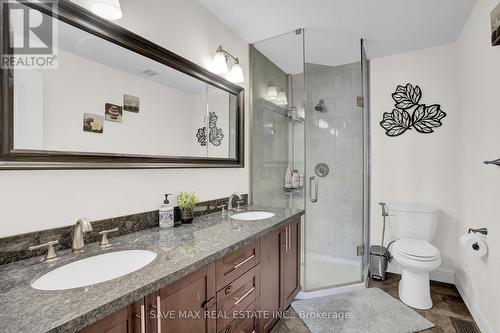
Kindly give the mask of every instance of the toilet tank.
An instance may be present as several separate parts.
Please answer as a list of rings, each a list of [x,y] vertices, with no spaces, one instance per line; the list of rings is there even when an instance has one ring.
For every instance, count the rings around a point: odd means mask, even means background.
[[[387,204],[389,213],[389,221],[392,233],[397,239],[406,238],[430,241],[434,238],[435,233],[439,216],[439,209],[431,206],[412,204],[393,204]]]

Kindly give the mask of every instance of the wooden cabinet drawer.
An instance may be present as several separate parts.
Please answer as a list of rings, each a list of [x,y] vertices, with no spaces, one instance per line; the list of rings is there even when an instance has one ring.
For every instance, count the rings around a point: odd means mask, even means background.
[[[220,328],[226,327],[234,318],[234,314],[244,310],[258,298],[260,294],[260,266],[257,265],[217,293],[217,310],[219,315],[217,319],[217,327]]]
[[[223,257],[216,262],[216,271],[217,291],[223,288],[228,284],[235,280],[251,268],[260,262],[260,249],[259,240],[256,241],[241,248],[234,252]]]
[[[255,312],[259,307],[258,299],[242,312],[240,316],[235,319],[229,324],[224,328],[219,330],[219,333],[253,333],[258,332],[258,317]]]

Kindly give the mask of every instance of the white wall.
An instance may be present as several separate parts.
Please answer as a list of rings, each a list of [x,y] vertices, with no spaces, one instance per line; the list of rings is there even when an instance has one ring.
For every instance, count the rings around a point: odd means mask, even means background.
[[[31,74],[26,80],[32,81],[41,73],[44,81],[32,89],[13,93],[17,100],[32,100],[33,96],[42,95],[44,120],[38,123],[45,136],[41,149],[52,150],[176,156],[207,156],[207,148],[200,145],[195,136],[197,129],[203,127],[207,109],[206,85],[200,82],[191,90],[170,86],[63,51],[58,50],[58,70],[17,70],[15,74]],[[103,121],[103,133],[99,134],[83,131],[83,113],[90,113],[104,116],[105,102],[123,106],[123,97],[124,93],[140,97],[140,112],[136,113],[122,110],[122,122]],[[229,93],[219,90],[226,96],[225,114],[218,108],[218,116],[227,120],[229,111],[228,107]],[[24,145],[14,141],[15,148],[38,149],[29,142]],[[31,131],[33,126],[22,127],[16,125],[21,132]],[[22,110],[22,105],[14,105],[16,115]],[[227,123],[223,133],[228,133]],[[30,114],[31,109],[21,113]]]
[[[421,203],[436,206],[441,209],[441,216],[434,243],[441,250],[442,260],[441,270],[453,271],[455,265],[456,237],[458,209],[457,155],[459,151],[458,140],[459,103],[457,99],[456,48],[453,44],[398,55],[371,60],[371,91],[371,144],[372,148],[371,237],[372,244],[380,244],[382,220],[379,202]],[[397,85],[406,85],[406,83],[417,84],[422,90],[422,98],[420,103],[431,104],[441,104],[442,110],[448,114],[442,121],[443,125],[430,134],[422,134],[412,130],[397,137],[387,137],[385,131],[379,124],[384,112],[391,112],[394,108],[394,102],[391,95],[396,89]],[[388,225],[386,236],[386,244],[393,238]]]
[[[459,93],[457,97],[461,107],[458,164],[460,168],[459,215],[458,232],[463,233],[470,227],[488,227],[489,231],[488,237],[489,253],[487,257],[479,258],[469,256],[459,247],[456,253],[456,281],[468,300],[471,311],[475,315],[476,321],[480,320],[483,332],[500,332],[500,204],[500,167],[483,165],[482,161],[500,158],[500,108],[497,100],[500,93],[500,47],[491,47],[489,13],[498,4],[498,0],[479,0],[466,24],[457,44],[459,83]]]
[[[132,70],[124,70],[61,50],[58,53],[58,70],[19,69],[15,71],[14,110],[15,141],[13,146],[17,149],[39,149],[46,150],[175,156],[218,157],[224,158],[231,157],[230,142],[236,138],[229,133],[235,129],[235,120],[230,124],[230,113],[234,112],[236,103],[234,95],[179,72],[174,76],[173,70],[162,68],[162,79],[152,79],[139,76]],[[124,92],[140,97],[140,113],[123,111],[122,122],[103,121],[104,129],[100,134],[83,131],[83,114],[88,113],[104,116],[104,103],[123,104]],[[219,147],[207,140],[208,146],[201,146],[195,135],[198,129],[206,126],[207,112],[216,112],[217,120],[217,128],[221,129],[224,137]],[[130,53],[125,53],[122,57],[128,57]]]
[[[0,171],[0,237],[49,228],[72,224],[81,216],[85,216],[92,220],[146,211],[156,209],[162,202],[164,193],[177,193],[181,191],[196,191],[202,200],[226,196],[235,191],[243,193],[248,192],[248,167],[241,169],[193,169],[171,170],[74,170],[44,171]],[[248,92],[248,45],[240,38],[194,0],[159,0],[139,1],[126,0],[121,2],[124,17],[117,23],[208,69],[216,48],[220,44],[228,50],[238,56],[243,67],[246,80],[242,85]],[[246,128],[246,143],[248,143],[248,128]],[[248,112],[248,101],[245,108]]]
[[[412,201],[436,205],[444,211],[435,241],[444,258],[441,269],[453,269],[455,273],[455,283],[482,332],[500,332],[500,227],[498,222],[500,218],[500,168],[492,165],[483,165],[483,160],[500,158],[500,110],[496,99],[499,94],[500,60],[500,47],[491,47],[489,13],[498,4],[498,0],[482,0],[477,2],[457,42],[453,44],[384,58],[373,59],[371,63],[371,93],[373,170],[372,177],[372,244],[380,241],[381,220],[378,201]],[[419,84],[423,91],[422,101],[426,103],[440,103],[448,116],[442,120],[444,124],[434,134],[424,135],[408,133],[396,138],[387,138],[378,123],[383,112],[391,110],[392,102],[390,95],[396,84],[408,82]],[[489,252],[487,256],[480,258],[468,256],[458,244],[458,236],[471,227],[487,227],[489,231],[487,238]]]

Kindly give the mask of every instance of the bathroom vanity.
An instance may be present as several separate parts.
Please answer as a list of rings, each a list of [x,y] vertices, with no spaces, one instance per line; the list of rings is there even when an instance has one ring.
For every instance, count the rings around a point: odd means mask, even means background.
[[[87,244],[84,253],[74,254],[68,250],[58,253],[58,260],[53,263],[40,263],[40,257],[21,261],[2,266],[0,272],[3,285],[0,290],[0,322],[9,325],[1,328],[6,332],[47,332],[193,332],[268,332],[277,320],[276,313],[288,307],[300,288],[300,220],[304,210],[248,206],[243,210],[272,212],[276,215],[266,219],[245,221],[221,216],[219,212],[196,218],[193,224],[173,229],[154,228],[110,239],[111,247],[107,249],[99,248],[96,243]],[[101,283],[79,288],[51,291],[34,289],[31,285],[36,279],[52,270],[80,259],[110,252],[137,249],[153,251],[158,255],[150,264],[130,274]]]

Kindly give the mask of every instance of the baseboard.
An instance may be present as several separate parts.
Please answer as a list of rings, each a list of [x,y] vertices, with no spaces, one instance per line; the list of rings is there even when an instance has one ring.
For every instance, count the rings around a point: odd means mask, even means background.
[[[454,271],[449,270],[442,268],[441,268],[430,273],[430,277],[429,275],[430,280],[435,281],[447,283],[451,284],[455,284],[455,275]],[[401,274],[402,271],[400,266],[398,264],[393,261],[393,262],[389,263],[387,271],[391,273]]]
[[[464,302],[469,310],[477,325],[482,333],[496,333],[493,327],[479,307],[471,300],[471,298],[465,289],[459,278],[455,276],[455,285]]]

